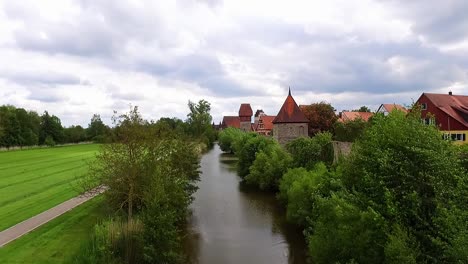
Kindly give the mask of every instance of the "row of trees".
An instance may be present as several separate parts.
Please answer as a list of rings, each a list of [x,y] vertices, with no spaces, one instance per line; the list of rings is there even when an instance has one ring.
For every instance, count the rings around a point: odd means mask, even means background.
[[[18,146],[51,145],[69,143],[76,143],[84,141],[95,141],[102,142],[106,136],[110,135],[110,128],[103,123],[99,115],[93,115],[90,123],[86,129],[80,126],[63,127],[59,118],[55,115],[51,115],[46,111],[41,115],[34,111],[28,111],[22,108],[17,108],[10,105],[4,105],[0,107],[0,147],[4,147],[8,148]]]
[[[50,114],[46,111],[41,115],[34,111],[29,111],[9,105],[0,106],[0,147],[6,147],[4,148],[43,145],[52,146],[56,144],[75,143],[86,141],[92,141],[100,143],[115,141],[115,128],[111,128],[104,123],[99,115],[94,114],[90,121],[86,129],[79,125],[67,127],[63,127],[59,117]],[[162,118],[157,122],[149,122],[149,124],[162,132],[188,136],[202,140],[205,145],[212,145],[216,137],[216,132],[211,126],[212,118],[210,114],[211,106],[207,101],[202,100],[197,103],[189,102],[189,108],[190,112],[185,122],[176,118]]]
[[[89,173],[82,181],[82,185],[86,191],[98,186],[106,186],[105,201],[114,213],[110,220],[96,226],[94,237],[73,261],[77,263],[185,263],[182,248],[183,227],[189,213],[188,207],[192,201],[192,195],[197,190],[196,183],[199,179],[199,157],[206,148],[213,144],[216,136],[211,124],[210,104],[203,100],[196,104],[189,102],[190,111],[186,122],[173,118],[162,118],[156,122],[144,120],[136,107],[132,108],[130,112],[113,118],[115,127],[113,142],[102,145],[95,162],[90,165]]]
[[[304,228],[309,254],[313,263],[465,263],[468,259],[468,177],[467,148],[460,148],[442,139],[436,127],[421,124],[418,110],[407,115],[397,111],[385,116],[376,116],[356,142],[349,157],[336,164],[331,163],[329,157],[330,133],[318,133],[314,138],[292,140],[283,150],[273,140],[248,134],[242,134],[231,129],[220,132],[219,141],[222,150],[233,152],[238,156],[238,174],[249,183],[264,189],[276,191],[278,199],[285,205],[289,221]]]

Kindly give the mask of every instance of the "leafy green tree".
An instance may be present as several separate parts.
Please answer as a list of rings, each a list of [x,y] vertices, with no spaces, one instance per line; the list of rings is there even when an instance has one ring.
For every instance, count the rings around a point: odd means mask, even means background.
[[[94,114],[87,129],[86,130],[87,137],[88,139],[99,143],[103,143],[104,142],[106,137],[109,132],[109,127],[105,125],[101,118],[99,114]]]
[[[468,202],[467,197],[466,175],[459,165],[456,154],[449,142],[443,140],[439,132],[435,126],[426,126],[420,122],[420,113],[414,111],[409,115],[395,110],[386,117],[381,115],[376,116],[373,121],[373,125],[365,132],[361,140],[356,142],[344,173],[344,181],[348,189],[355,191],[362,208],[371,208],[385,219],[389,223],[396,223],[407,228],[409,237],[414,238],[421,254],[417,254],[417,262],[447,261],[447,249],[452,247],[451,239],[461,233],[466,232],[466,223],[468,219],[464,213],[467,209]],[[448,221],[453,218],[453,222]]]
[[[349,142],[353,142],[360,138],[363,134],[366,128],[369,127],[369,122],[367,122],[361,119],[362,118],[357,118],[357,119],[349,121],[343,122],[337,121],[333,126],[334,136],[335,140],[340,141]]]
[[[384,263],[384,250],[381,242],[385,240],[385,230],[386,226],[384,218],[377,212],[370,207],[366,209],[362,210],[351,202],[355,199],[345,195],[332,194],[330,198],[321,198],[317,200],[317,204],[314,208],[317,212],[317,219],[307,231],[307,238],[309,245],[309,252],[315,263]]]
[[[241,141],[243,136],[244,136],[245,132],[244,132],[239,129],[230,127],[223,130],[219,133],[218,143],[222,151],[231,153],[235,153],[235,149],[234,145],[236,141]]]
[[[67,128],[64,128],[64,133],[65,141],[71,143],[77,143],[83,141],[85,141],[86,137],[86,130],[82,127],[79,125],[77,126],[71,126]]]
[[[197,104],[189,100],[188,106],[190,111],[187,116],[187,120],[188,128],[191,134],[196,138],[203,139],[208,146],[211,147],[216,139],[216,132],[212,126],[212,117],[210,113],[211,109],[210,103],[205,100],[200,100]]]
[[[278,190],[279,181],[283,175],[291,165],[292,159],[288,153],[277,143],[271,145],[257,153],[256,157],[252,165],[249,170],[250,174],[245,177],[246,182],[257,186],[262,190]]]
[[[51,137],[55,143],[63,143],[64,141],[63,128],[61,124],[61,122],[59,118],[53,115],[51,116],[46,110],[43,115],[41,117],[40,129],[39,142],[41,144],[46,144],[44,140],[48,137]]]
[[[294,140],[289,142],[286,146],[286,148],[291,155],[293,159],[293,167],[303,167],[308,169],[312,169],[315,165],[317,163],[321,161],[330,163],[330,158],[327,157],[327,148],[331,147],[332,136],[328,131],[323,133],[318,133],[312,138],[298,138]]]
[[[324,163],[318,163],[313,169],[308,171],[304,168],[299,168],[291,169],[284,175],[280,181],[278,197],[286,206],[287,210],[287,220],[301,226],[306,226],[311,223],[317,218],[318,214],[315,209],[318,199],[330,197],[331,194],[342,189],[341,181],[339,180],[340,172],[338,171],[328,171],[328,170]]]
[[[250,134],[246,134],[246,140],[245,144],[239,145],[242,146],[238,151],[236,149],[236,156],[238,157],[237,170],[238,174],[241,178],[245,178],[249,174],[250,170],[250,165],[251,167],[256,158],[256,154],[267,148],[269,146],[276,143],[273,139],[261,136],[247,136]]]

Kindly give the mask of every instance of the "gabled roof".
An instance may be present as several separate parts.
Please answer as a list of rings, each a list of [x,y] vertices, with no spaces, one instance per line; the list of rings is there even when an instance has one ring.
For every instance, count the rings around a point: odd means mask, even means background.
[[[285,101],[273,122],[271,123],[308,123],[309,121],[304,114],[300,109],[294,99],[291,95],[291,91],[289,89],[289,93]]]
[[[389,113],[396,109],[404,112],[408,112],[408,110],[404,107],[398,104],[382,104],[379,108],[378,112],[381,108],[384,108],[386,112],[390,112]]]
[[[356,112],[346,111],[342,111],[341,114],[340,121],[344,121],[344,122],[348,121],[352,121],[360,118],[361,119],[364,121],[368,121],[373,115],[373,113],[369,112]]]
[[[427,93],[423,93],[435,106],[445,113],[461,123],[462,124],[468,127],[468,96],[462,95],[440,94]]]
[[[273,128],[273,120],[277,117],[275,116],[271,116],[263,115],[259,117],[259,122],[256,123],[255,130],[259,130],[260,128],[259,127],[260,120],[262,120],[263,126],[261,129],[266,130],[272,130]]]
[[[224,116],[223,118],[222,125],[226,127],[229,127],[240,128],[240,118],[237,116]]]
[[[249,116],[250,118],[253,114],[252,108],[251,108],[250,104],[244,103],[245,104],[241,104],[239,111],[239,116],[243,116],[244,117]]]

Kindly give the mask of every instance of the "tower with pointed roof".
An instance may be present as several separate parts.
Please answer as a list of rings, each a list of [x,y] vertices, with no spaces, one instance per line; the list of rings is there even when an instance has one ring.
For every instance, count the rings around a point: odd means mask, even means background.
[[[249,132],[252,131],[252,125],[251,121],[253,113],[252,109],[250,105],[251,104],[241,104],[239,111],[240,126],[240,130]]]
[[[283,145],[296,138],[301,137],[308,137],[308,120],[295,101],[291,94],[290,88],[288,95],[285,101],[273,122],[273,136],[279,143]]]

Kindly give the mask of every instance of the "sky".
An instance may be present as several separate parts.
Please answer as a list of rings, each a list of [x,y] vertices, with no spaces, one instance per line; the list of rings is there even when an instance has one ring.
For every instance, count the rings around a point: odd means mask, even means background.
[[[468,94],[468,1],[447,0],[443,1],[370,0],[352,1],[344,0],[310,1],[239,0],[119,1],[107,0],[13,1],[0,1],[0,104],[8,104],[40,112],[47,110],[61,118],[63,125],[87,125],[94,113],[99,114],[106,123],[110,124],[114,109],[120,113],[128,111],[131,105],[138,107],[145,118],[155,120],[164,117],[186,118],[188,101],[208,100],[211,104],[213,120],[218,123],[224,115],[236,115],[241,103],[250,103],[253,109],[263,109],[268,115],[276,115],[285,99],[289,86],[298,104],[307,104],[324,101],[333,105],[337,111],[355,109],[364,104],[375,111],[381,103],[396,103],[408,105],[417,100],[422,92]]]

